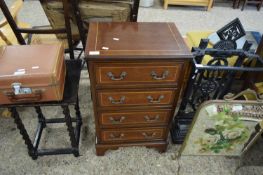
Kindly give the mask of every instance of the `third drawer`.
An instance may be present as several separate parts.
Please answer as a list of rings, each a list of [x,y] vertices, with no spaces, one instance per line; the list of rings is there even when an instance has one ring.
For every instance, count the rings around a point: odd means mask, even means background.
[[[99,112],[99,118],[100,126],[105,127],[116,127],[125,126],[123,127],[131,126],[148,125],[146,126],[161,125],[167,125],[170,119],[172,111],[169,109],[166,109],[162,110],[157,110],[151,111],[153,110],[135,111],[117,111],[103,112]]]

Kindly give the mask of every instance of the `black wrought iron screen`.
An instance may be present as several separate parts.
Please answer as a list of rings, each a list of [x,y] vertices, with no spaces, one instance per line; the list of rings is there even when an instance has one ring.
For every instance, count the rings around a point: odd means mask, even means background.
[[[192,52],[194,56],[192,69],[186,90],[175,121],[173,125],[180,125],[180,121],[188,121],[189,125],[192,118],[198,106],[203,102],[207,100],[216,99],[222,99],[224,95],[229,92],[233,84],[237,79],[242,80],[242,76],[244,72],[263,72],[263,59],[256,54],[254,50],[250,50],[251,45],[253,45],[246,41],[242,49],[237,49],[229,47],[230,40],[221,41],[220,48],[217,44],[212,48],[207,48],[209,41],[208,39],[202,39],[198,47],[193,47]],[[183,129],[178,126],[174,126],[171,132],[173,137],[180,137],[180,141],[176,141],[176,138],[172,138],[175,143],[181,143],[183,137],[179,135],[183,133],[183,135],[186,133],[187,126],[184,126]],[[202,64],[203,61],[206,55],[210,56],[206,64]]]

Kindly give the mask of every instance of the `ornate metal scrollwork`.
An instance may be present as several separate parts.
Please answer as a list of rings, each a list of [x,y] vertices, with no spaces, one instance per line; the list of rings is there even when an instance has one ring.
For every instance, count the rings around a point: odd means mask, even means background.
[[[200,89],[203,95],[204,94],[208,94],[214,92],[218,86],[216,81],[212,80],[210,80],[206,81],[207,82],[201,84]]]
[[[206,39],[202,39],[198,47],[192,48],[192,52],[194,56],[193,61],[194,65],[191,72],[186,91],[182,100],[180,108],[176,118],[177,118],[175,126],[180,125],[180,121],[186,120],[190,120],[193,116],[195,112],[199,105],[205,101],[213,99],[222,99],[226,93],[231,92],[232,85],[234,81],[241,75],[237,73],[248,71],[263,71],[263,59],[261,58],[252,51],[249,50],[251,45],[247,42],[242,49],[232,49],[228,50],[223,47],[215,48],[207,48],[208,42],[210,42]],[[251,68],[244,64],[247,59],[251,61],[255,61],[259,62],[259,66]],[[180,139],[182,134],[187,132],[177,128],[170,132],[175,133],[172,135],[180,134]],[[210,56],[210,60],[203,60],[208,58],[207,55]],[[176,135],[171,137],[177,137]],[[175,138],[172,140],[176,140]]]

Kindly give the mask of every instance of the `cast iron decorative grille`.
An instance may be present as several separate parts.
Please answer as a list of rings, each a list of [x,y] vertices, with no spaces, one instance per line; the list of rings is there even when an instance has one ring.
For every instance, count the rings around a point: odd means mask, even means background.
[[[250,50],[251,43],[247,42],[246,41],[242,49],[226,49],[225,47],[207,48],[209,40],[207,39],[202,39],[198,47],[193,47],[192,52],[194,56],[193,61],[193,65],[188,84],[177,116],[174,125],[179,125],[173,127],[171,132],[173,136],[180,137],[179,142],[174,139],[172,140],[176,143],[181,143],[183,136],[179,136],[179,135],[187,132],[180,129],[180,120],[184,121],[184,126],[187,121],[189,125],[196,110],[200,104],[207,100],[216,99],[222,99],[224,95],[230,92],[233,82],[238,79],[242,79],[243,72],[263,72],[263,59],[256,55],[254,50]],[[257,67],[251,67],[251,65],[257,61]],[[189,127],[183,126],[184,129]],[[206,64],[202,63],[206,60]]]

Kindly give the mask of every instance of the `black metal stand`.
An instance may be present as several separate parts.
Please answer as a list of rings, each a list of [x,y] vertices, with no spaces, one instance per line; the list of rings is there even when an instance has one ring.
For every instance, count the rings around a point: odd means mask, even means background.
[[[87,33],[84,28],[82,18],[80,13],[79,4],[79,0],[70,0],[70,2],[72,6],[74,15],[77,25],[80,37],[80,39],[82,43],[83,48],[85,49],[86,41],[86,33]]]
[[[196,110],[200,104],[207,100],[216,99],[221,99],[226,94],[231,91],[232,84],[237,77],[238,73],[243,72],[263,72],[263,60],[257,55],[252,51],[249,51],[251,44],[247,42],[244,44],[243,49],[236,49],[216,48],[207,48],[208,42],[210,42],[206,39],[202,39],[198,48],[193,48],[192,51],[194,55],[192,71],[190,77],[179,111],[173,123],[173,127],[171,129],[171,134],[173,143],[182,143],[190,125]],[[205,55],[211,56],[211,60],[205,65],[201,64],[203,59]],[[238,57],[233,65],[229,65],[229,60],[234,56]],[[258,66],[254,67],[249,66],[254,62],[259,62]]]
[[[28,153],[32,158],[34,160],[38,158],[38,156],[50,155],[67,154],[72,154],[77,157],[79,154],[79,144],[81,128],[82,123],[82,119],[79,107],[78,92],[79,81],[80,77],[81,65],[82,64],[81,60],[67,60],[66,63],[67,72],[65,84],[64,96],[62,101],[56,102],[33,103],[21,104],[4,105],[0,106],[1,107],[8,107],[21,134],[23,138],[28,149]],[[47,124],[55,124],[57,123],[66,123],[67,128],[69,135],[71,144],[71,148],[44,149],[39,149],[39,145],[41,138],[43,130]],[[38,120],[38,124],[35,137],[33,144],[16,108],[19,107],[34,107],[37,114]],[[64,118],[58,118],[46,119],[42,112],[41,107],[43,106],[61,106],[63,110]],[[70,105],[74,105],[75,109],[76,118],[71,118],[69,107]],[[75,129],[72,124],[74,122],[76,122]]]
[[[138,14],[138,12],[140,0],[134,0],[133,4],[132,5],[130,19],[131,22],[137,22]]]

